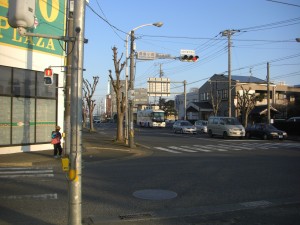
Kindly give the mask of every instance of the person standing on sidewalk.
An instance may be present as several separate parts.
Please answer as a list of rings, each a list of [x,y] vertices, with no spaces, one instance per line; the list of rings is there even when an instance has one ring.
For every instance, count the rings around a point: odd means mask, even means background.
[[[60,129],[61,129],[60,126],[56,126],[55,132],[54,130],[52,133],[52,140],[51,142],[54,146],[54,158],[58,158],[61,157],[62,153],[61,140],[62,134],[61,136]]]

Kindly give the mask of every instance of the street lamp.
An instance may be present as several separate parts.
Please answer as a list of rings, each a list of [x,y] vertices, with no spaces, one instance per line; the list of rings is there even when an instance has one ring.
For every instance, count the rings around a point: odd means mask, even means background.
[[[126,108],[128,105],[128,95],[127,91],[130,91],[130,93],[134,93],[134,31],[143,27],[148,26],[153,26],[160,27],[164,24],[161,22],[155,22],[157,23],[145,24],[141,25],[133,29],[129,32],[128,33],[126,37],[126,55],[125,74],[126,78],[125,83],[125,87],[126,91],[125,95],[126,101]],[[131,100],[129,104],[128,114],[127,112],[125,115],[125,127],[126,125],[125,132],[125,140],[126,144],[128,139],[129,141],[129,147],[132,148],[135,146],[134,143],[134,134],[133,113],[133,103],[134,99],[132,97],[134,96],[131,96]],[[128,86],[128,41],[129,35],[131,39],[130,56],[130,76],[129,89]],[[129,140],[128,138],[129,135]]]

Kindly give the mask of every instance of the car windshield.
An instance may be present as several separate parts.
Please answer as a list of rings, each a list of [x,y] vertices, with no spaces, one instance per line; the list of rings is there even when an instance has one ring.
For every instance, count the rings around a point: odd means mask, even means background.
[[[276,130],[278,129],[273,126],[274,125],[267,124],[265,126],[267,129]]]
[[[224,124],[229,125],[240,125],[240,122],[235,118],[223,118],[222,121]]]
[[[181,122],[181,126],[192,126],[192,124],[190,122],[186,121],[185,122]]]

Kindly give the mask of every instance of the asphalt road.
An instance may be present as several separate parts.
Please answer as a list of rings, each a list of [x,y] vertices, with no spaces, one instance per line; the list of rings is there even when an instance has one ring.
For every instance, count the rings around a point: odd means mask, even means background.
[[[135,134],[136,142],[143,153],[135,157],[113,160],[84,162],[82,188],[82,215],[84,219],[83,224],[132,224],[162,225],[243,224],[256,224],[273,225],[300,224],[300,181],[299,177],[300,165],[300,142],[284,141],[241,140],[235,139],[209,138],[205,135],[195,135],[173,134],[170,130],[137,128]],[[0,219],[0,224],[26,224],[30,221],[34,224],[67,224],[67,216],[68,198],[67,183],[63,173],[57,168],[33,168],[40,171],[40,177],[35,177],[0,179],[1,201]],[[101,135],[113,136],[115,132],[114,125],[106,125],[97,128]]]

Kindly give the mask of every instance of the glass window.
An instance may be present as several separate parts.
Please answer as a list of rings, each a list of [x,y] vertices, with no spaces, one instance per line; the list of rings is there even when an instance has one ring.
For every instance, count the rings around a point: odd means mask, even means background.
[[[36,142],[45,142],[49,141],[51,132],[54,128],[56,123],[56,100],[54,99],[37,99],[37,105],[38,107],[36,115]]]
[[[12,112],[13,110],[12,119],[12,144],[25,144],[34,143],[35,131],[35,99],[31,98],[14,97],[13,99],[13,103]]]
[[[4,67],[0,66],[0,94],[5,94],[10,95],[11,93],[11,83],[12,75],[11,77],[12,69],[8,67]]]
[[[0,110],[0,137],[1,135],[0,141],[0,145],[6,145],[10,144],[11,130],[11,97],[1,96],[0,97],[0,102],[1,106],[5,106]]]
[[[40,72],[0,66],[0,103],[3,107],[0,111],[0,133],[1,137],[0,141],[0,145],[24,145],[49,142],[51,132],[55,127],[57,115],[57,84],[58,75],[54,74],[54,84],[49,86],[44,85],[44,74]]]
[[[13,95],[16,96],[23,96],[30,97],[35,96],[35,72],[33,71],[14,68],[13,71]]]

